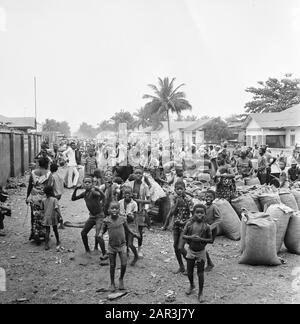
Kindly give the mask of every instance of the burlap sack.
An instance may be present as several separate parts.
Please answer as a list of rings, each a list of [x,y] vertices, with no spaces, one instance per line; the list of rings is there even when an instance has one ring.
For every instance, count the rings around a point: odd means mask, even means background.
[[[251,195],[247,194],[246,195],[242,195],[235,199],[231,200],[231,204],[238,215],[240,218],[241,216],[242,210],[243,208],[250,212],[258,212],[260,211],[257,206],[254,200]]]
[[[294,189],[292,190],[291,191],[295,198],[298,206],[299,211],[300,209],[300,190]]]
[[[265,211],[270,205],[275,204],[280,204],[281,202],[280,198],[278,194],[279,193],[261,193],[263,194],[259,194],[259,199],[261,206],[262,211]]]
[[[295,211],[299,211],[299,210],[296,199],[295,198],[293,194],[293,193],[288,190],[280,190],[279,195],[281,202]]]
[[[279,204],[275,204],[271,206],[267,209],[266,213],[269,214],[276,223],[276,229],[277,227],[276,236],[276,251],[279,252],[282,246],[287,229],[289,222],[289,220],[292,214],[293,210],[286,206],[287,205]]]
[[[222,214],[222,221],[220,224],[220,231],[228,238],[232,240],[239,240],[240,238],[240,220],[237,214],[233,208],[227,200],[223,199],[216,199],[213,203],[219,208]]]
[[[243,264],[256,265],[266,265],[273,266],[281,264],[276,252],[276,225],[274,221],[271,217],[266,217],[262,218],[260,217],[258,218],[249,219],[246,223],[245,234],[245,238],[244,250],[241,258],[239,263]]]
[[[289,252],[300,255],[300,212],[294,212],[291,217],[290,217],[288,226],[284,240],[284,243]]]

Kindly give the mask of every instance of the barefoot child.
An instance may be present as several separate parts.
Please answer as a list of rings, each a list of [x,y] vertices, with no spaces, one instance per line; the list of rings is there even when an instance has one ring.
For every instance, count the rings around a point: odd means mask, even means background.
[[[49,250],[50,231],[50,227],[52,226],[54,234],[55,234],[57,248],[59,248],[60,244],[59,236],[57,226],[60,218],[62,218],[61,215],[59,207],[58,201],[54,196],[54,191],[52,186],[47,185],[44,189],[44,192],[46,196],[46,198],[42,199],[41,206],[41,213],[43,217],[43,224],[46,228],[45,245],[45,250]]]
[[[185,257],[186,252],[184,249],[180,250],[179,246],[180,246],[182,231],[187,222],[190,218],[191,209],[192,209],[192,199],[185,194],[185,185],[182,181],[178,181],[175,185],[175,189],[176,195],[175,199],[174,204],[168,215],[165,223],[162,229],[166,231],[170,219],[173,215],[174,219],[173,232],[174,248],[176,257],[179,265],[179,269],[174,273],[185,273],[185,268],[183,263],[182,256]]]
[[[203,302],[204,269],[206,258],[205,246],[209,243],[213,243],[210,227],[205,221],[206,209],[204,205],[199,204],[194,206],[193,212],[193,216],[191,220],[187,223],[183,231],[183,243],[181,249],[183,246],[185,240],[189,245],[186,256],[187,262],[187,270],[190,286],[186,293],[187,295],[191,295],[191,294],[195,288],[194,281],[194,276],[193,278],[195,264],[196,262],[199,287],[198,298],[199,302]]]
[[[99,242],[103,256],[100,258],[104,260],[108,258],[106,254],[105,243],[103,239],[98,237],[99,235],[102,224],[105,217],[103,209],[104,194],[100,190],[93,187],[92,177],[85,177],[84,182],[84,187],[85,191],[79,195],[77,195],[77,190],[82,186],[77,186],[74,191],[71,199],[74,201],[81,199],[84,199],[90,214],[90,216],[86,222],[84,227],[81,233],[82,239],[86,252],[86,253],[90,253],[90,249],[88,243],[88,234],[91,229],[96,226],[95,242],[95,246],[94,250],[97,251],[98,249],[98,244]]]
[[[139,238],[139,236],[132,232],[128,226],[126,220],[126,218],[120,215],[120,207],[118,202],[112,202],[109,209],[110,215],[104,219],[102,229],[101,227],[100,236],[103,239],[104,232],[108,231],[109,240],[108,247],[108,252],[110,264],[110,276],[111,284],[110,289],[112,292],[116,290],[115,283],[115,278],[116,258],[117,254],[119,255],[121,264],[121,272],[119,280],[119,290],[125,290],[123,281],[126,270],[127,261],[126,240],[125,232],[128,232],[135,237]]]
[[[138,210],[137,219],[138,229],[140,237],[138,241],[138,256],[142,258],[143,256],[142,250],[143,238],[143,231],[145,226],[150,230],[151,226],[150,225],[150,221],[147,213],[147,209],[146,205],[148,205],[151,203],[150,198],[150,194],[149,187],[146,182],[147,181],[144,177],[144,171],[142,167],[136,167],[134,171],[134,179],[136,180],[126,182],[125,185],[131,188],[133,193],[133,199],[137,202],[138,206]],[[143,177],[145,181],[143,181]]]
[[[138,210],[138,206],[136,202],[132,199],[132,190],[129,186],[124,189],[124,196],[125,198],[123,200],[119,201],[120,207],[120,213],[121,215],[126,217],[129,228],[134,232],[137,232],[137,225],[136,218]],[[131,233],[126,232],[126,234],[127,248],[131,249],[134,255],[134,258],[132,262],[131,261],[131,266],[134,266],[138,259],[138,254],[136,249],[133,243],[134,237]]]
[[[49,177],[48,184],[49,185],[53,187],[54,194],[55,198],[57,198],[58,202],[61,198],[64,190],[64,180],[60,173],[56,171],[58,171],[58,165],[53,163],[50,166],[50,171],[51,173]],[[59,221],[60,225],[59,227],[60,229],[64,229],[63,220],[63,218],[60,218]]]
[[[208,190],[205,195],[206,205],[206,221],[210,226],[212,233],[212,237],[213,241],[214,241],[218,231],[218,226],[221,222],[221,213],[219,209],[213,202],[215,200],[216,196],[215,192],[212,190]],[[209,255],[208,251],[206,251],[207,262],[207,266],[206,271],[209,271],[213,269],[214,265]]]

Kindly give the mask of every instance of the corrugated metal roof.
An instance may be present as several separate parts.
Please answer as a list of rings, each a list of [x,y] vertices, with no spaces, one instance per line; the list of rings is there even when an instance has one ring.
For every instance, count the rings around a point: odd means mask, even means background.
[[[33,117],[8,117],[1,115],[0,116],[0,122],[7,123],[9,128],[15,128],[34,129],[35,127],[35,118]]]
[[[273,113],[260,113],[250,114],[246,121],[247,125],[248,125],[251,119],[251,118],[256,121],[259,126],[263,128],[274,128],[295,127],[299,127],[300,125],[300,105],[297,105],[293,107],[281,112]]]
[[[188,127],[194,124],[196,122],[194,121],[170,121],[170,125],[171,133],[175,132],[181,129],[185,130]],[[167,121],[164,121],[160,123],[164,126],[161,128],[157,130],[160,132],[168,131],[168,125]],[[140,127],[139,130],[139,131],[148,132],[154,131],[153,130],[151,126],[149,127],[144,128]]]
[[[201,130],[203,126],[209,122],[210,122],[215,119],[213,118],[207,118],[209,119],[200,120],[196,121],[191,125],[184,129],[186,131],[190,131]]]

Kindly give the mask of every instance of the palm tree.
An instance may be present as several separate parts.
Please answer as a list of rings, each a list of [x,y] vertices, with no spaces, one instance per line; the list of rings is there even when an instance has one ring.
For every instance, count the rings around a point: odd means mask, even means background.
[[[159,87],[152,84],[147,85],[153,90],[155,95],[144,94],[143,99],[148,99],[152,100],[145,105],[151,110],[152,114],[156,114],[160,115],[165,113],[167,116],[169,140],[171,144],[170,116],[170,112],[178,115],[182,112],[186,110],[191,110],[192,108],[191,104],[185,98],[185,93],[181,91],[177,91],[185,84],[181,84],[174,89],[174,85],[175,77],[170,81],[168,77],[164,78],[165,79],[158,78]]]
[[[152,107],[147,104],[143,107],[142,107],[135,112],[134,115],[137,119],[135,121],[133,125],[138,128],[141,126],[141,127],[145,128],[151,126],[153,131],[158,130],[160,130],[163,126],[162,121],[166,120],[166,116],[165,115],[156,113],[156,114],[153,113],[151,108]]]
[[[135,127],[139,128],[140,126],[144,128],[145,128],[151,125],[150,119],[149,118],[149,114],[146,108],[145,107],[141,107],[141,108],[137,110],[138,111],[134,113],[134,115],[137,119],[134,123],[134,127]]]

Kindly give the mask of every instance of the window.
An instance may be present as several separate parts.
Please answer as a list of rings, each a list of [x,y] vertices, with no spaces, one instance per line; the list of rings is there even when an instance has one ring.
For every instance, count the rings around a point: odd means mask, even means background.
[[[262,141],[262,135],[258,135],[258,139],[257,142],[258,146],[262,145],[263,144]]]
[[[246,144],[247,146],[251,146],[251,136],[247,135],[246,138]]]
[[[267,135],[266,138],[266,143],[269,147],[274,148],[285,148],[285,135]]]
[[[290,135],[290,146],[295,146],[295,135]]]

